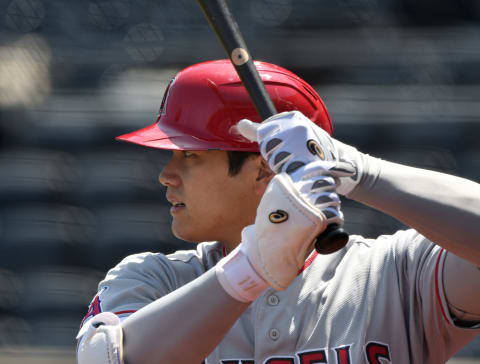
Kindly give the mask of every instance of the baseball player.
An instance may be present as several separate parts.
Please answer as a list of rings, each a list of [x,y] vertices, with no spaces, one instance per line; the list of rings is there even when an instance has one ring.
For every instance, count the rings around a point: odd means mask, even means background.
[[[159,180],[166,188],[166,197],[171,204],[172,230],[177,237],[200,244],[188,251],[180,251],[166,256],[159,253],[144,253],[127,257],[108,272],[91,304],[78,335],[77,359],[80,364],[111,363],[301,364],[408,363],[436,364],[445,362],[480,332],[480,189],[477,183],[453,176],[385,161],[365,154],[333,138],[330,118],[324,104],[313,88],[293,73],[272,64],[256,62],[261,78],[280,113],[261,123],[234,69],[227,59],[197,64],[178,73],[165,92],[156,124],[118,138],[149,147],[172,150],[171,158],[160,174]],[[404,222],[410,229],[372,239],[351,235],[346,246],[331,254],[321,256],[313,248],[316,239],[331,222],[343,225],[339,194],[376,208]]]

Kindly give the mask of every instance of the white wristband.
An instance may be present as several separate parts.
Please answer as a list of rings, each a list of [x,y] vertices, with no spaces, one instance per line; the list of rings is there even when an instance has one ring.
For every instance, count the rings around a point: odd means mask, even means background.
[[[251,302],[258,298],[263,291],[269,287],[268,283],[256,272],[249,262],[247,257],[241,250],[239,245],[230,253],[225,257],[219,261],[215,268],[217,277],[220,283],[226,292],[235,299],[241,302]]]

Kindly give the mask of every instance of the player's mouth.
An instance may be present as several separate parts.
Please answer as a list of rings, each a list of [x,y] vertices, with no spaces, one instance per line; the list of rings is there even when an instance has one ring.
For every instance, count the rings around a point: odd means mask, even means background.
[[[177,214],[178,213],[185,209],[186,205],[178,199],[172,195],[168,193],[167,193],[166,197],[168,201],[172,206],[171,205],[170,211],[171,215]]]
[[[173,203],[170,209],[170,213],[173,215],[178,213],[180,212],[186,207],[184,203]]]

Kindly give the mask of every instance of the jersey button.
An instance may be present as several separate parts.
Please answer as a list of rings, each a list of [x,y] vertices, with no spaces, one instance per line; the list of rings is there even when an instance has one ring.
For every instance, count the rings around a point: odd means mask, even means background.
[[[276,340],[279,338],[280,334],[279,330],[275,328],[274,328],[269,331],[269,337],[273,340],[275,341]]]
[[[267,301],[268,305],[272,306],[276,306],[278,305],[280,300],[279,299],[275,294],[271,294],[273,295],[268,296]]]

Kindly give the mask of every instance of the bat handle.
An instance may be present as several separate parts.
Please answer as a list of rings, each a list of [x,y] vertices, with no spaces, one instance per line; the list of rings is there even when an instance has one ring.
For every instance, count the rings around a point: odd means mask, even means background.
[[[315,244],[315,248],[318,253],[323,254],[330,254],[339,250],[345,246],[349,240],[349,236],[347,232],[336,223],[331,223],[333,224],[328,225],[324,231],[320,235],[316,240]]]

